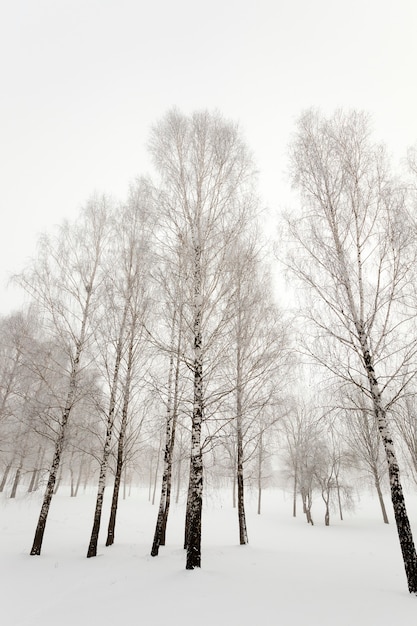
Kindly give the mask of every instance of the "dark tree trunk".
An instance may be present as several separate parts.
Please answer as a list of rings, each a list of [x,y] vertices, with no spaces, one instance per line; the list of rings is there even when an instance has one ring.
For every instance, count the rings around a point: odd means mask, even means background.
[[[106,483],[106,479],[108,463],[111,447],[111,443],[113,424],[113,414],[109,415],[107,426],[105,443],[103,451],[103,456],[101,461],[95,510],[91,535],[87,553],[87,558],[95,557],[97,554],[97,550],[98,540],[101,522],[101,518],[104,495]]]
[[[108,462],[111,450],[111,445],[114,422],[115,418],[116,398],[118,386],[120,367],[125,336],[125,328],[128,310],[129,301],[127,300],[124,307],[122,320],[120,326],[117,342],[112,384],[111,387],[109,405],[106,428],[106,434],[100,467],[96,504],[91,535],[87,553],[87,558],[95,557],[97,554],[97,547],[99,534],[106,481]]]
[[[63,412],[61,420],[59,433],[55,443],[55,450],[41,509],[30,554],[33,555],[40,555],[42,546],[43,538],[51,501],[54,493],[54,490],[63,449],[67,424],[74,401],[76,386],[76,381],[82,344],[80,342],[77,347],[77,351],[71,374],[69,391],[66,406]]]
[[[201,537],[202,515],[203,477],[203,462],[201,442],[201,431],[203,419],[203,363],[202,340],[202,304],[201,249],[198,243],[195,247],[194,268],[194,397],[192,420],[190,468],[189,486],[187,508],[187,526],[186,530],[187,540],[187,546],[186,569],[192,569],[201,567]]]
[[[238,502],[239,535],[240,545],[244,545],[248,543],[248,538],[246,520],[244,498],[244,487],[243,464],[243,446],[241,424],[238,426],[237,465],[237,480]]]
[[[75,399],[78,375],[81,355],[84,345],[92,291],[92,282],[87,291],[87,296],[83,312],[83,316],[79,338],[76,343],[74,360],[73,360],[69,382],[69,388],[65,406],[61,418],[59,432],[55,444],[55,450],[46,488],[40,513],[30,554],[33,555],[40,555],[45,528],[60,463],[64,444],[67,424]]]
[[[128,419],[128,414],[130,399],[131,376],[133,364],[134,340],[134,334],[132,329],[130,338],[126,378],[124,390],[122,413],[122,418],[120,427],[116,468],[111,507],[107,536],[106,546],[113,545],[114,541],[116,520],[120,487],[121,483],[123,466],[124,466],[124,445]]]
[[[364,329],[364,325],[361,320],[357,325],[358,334],[361,347],[364,366],[368,377],[369,388],[373,402],[374,410],[386,455],[391,489],[391,496],[398,535],[407,579],[409,593],[417,593],[417,556],[400,479],[400,473],[393,442],[389,427],[385,409],[383,405],[379,386],[374,369],[373,360],[369,348],[369,341]]]
[[[15,477],[13,482],[12,489],[10,494],[10,498],[12,499],[16,497],[16,494],[18,486],[20,482],[21,473],[22,467],[22,465],[18,465],[20,466],[16,469]]]
[[[6,485],[10,470],[12,466],[12,462],[10,462],[6,467],[4,472],[0,486],[0,493],[2,493],[3,492]]]
[[[164,467],[162,480],[161,493],[159,508],[151,553],[152,556],[157,556],[159,551],[159,547],[165,545],[166,531],[170,505],[172,477],[172,463],[175,440],[175,436],[177,416],[178,393],[179,371],[179,359],[181,343],[181,327],[179,325],[175,367],[175,377],[174,374],[174,347],[175,321],[175,314],[172,321],[171,339],[171,350],[168,379],[168,393],[166,423],[166,433],[164,457]],[[172,394],[173,378],[174,376],[174,391]]]

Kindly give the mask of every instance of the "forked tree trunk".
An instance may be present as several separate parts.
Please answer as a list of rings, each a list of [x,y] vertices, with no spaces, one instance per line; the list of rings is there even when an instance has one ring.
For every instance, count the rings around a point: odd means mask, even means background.
[[[109,457],[111,450],[111,445],[115,415],[117,393],[125,330],[128,307],[128,300],[125,305],[116,348],[116,355],[110,394],[109,406],[107,418],[105,439],[100,467],[98,486],[92,530],[86,558],[96,557],[97,553],[97,547],[100,528],[102,511]]]
[[[124,447],[128,418],[128,413],[130,401],[130,395],[131,379],[133,363],[134,341],[134,334],[132,329],[129,345],[129,349],[126,376],[124,388],[124,392],[122,412],[122,417],[119,434],[117,460],[110,515],[107,535],[106,546],[113,545],[115,536],[115,530],[119,493],[122,476],[122,472],[124,464]]]

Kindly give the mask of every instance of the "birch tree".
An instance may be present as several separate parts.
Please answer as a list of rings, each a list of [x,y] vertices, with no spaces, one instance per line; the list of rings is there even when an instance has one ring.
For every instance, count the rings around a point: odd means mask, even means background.
[[[205,418],[207,354],[213,339],[223,322],[222,309],[223,297],[229,286],[222,269],[229,245],[241,230],[246,227],[254,203],[253,186],[253,167],[250,156],[237,127],[223,119],[220,115],[202,112],[187,116],[173,109],[154,127],[150,142],[150,150],[161,178],[159,201],[165,248],[168,254],[179,245],[183,247],[185,264],[182,270],[182,278],[187,296],[183,311],[190,338],[188,344],[191,350],[187,360],[192,372],[191,454],[186,526],[187,546],[186,569],[201,567],[201,527],[203,480],[203,440],[202,430]]]
[[[38,256],[33,265],[18,277],[18,281],[34,299],[43,317],[45,331],[53,342],[58,343],[66,360],[60,372],[64,391],[57,428],[55,435],[54,452],[40,513],[30,554],[40,556],[46,523],[62,457],[68,421],[74,406],[79,399],[79,378],[83,367],[82,358],[90,341],[92,329],[90,323],[100,295],[100,288],[102,284],[101,266],[104,248],[108,232],[108,201],[104,198],[93,198],[83,211],[78,222],[73,224],[66,222],[61,226],[56,236],[44,236],[40,239]]]
[[[414,244],[406,210],[404,192],[391,177],[384,149],[372,142],[366,115],[355,111],[348,113],[338,112],[328,118],[315,111],[308,111],[300,117],[290,151],[292,182],[301,195],[301,209],[289,219],[293,247],[288,263],[292,271],[306,286],[311,296],[305,316],[306,323],[311,323],[316,344],[309,344],[309,349],[319,362],[347,385],[353,384],[370,401],[384,447],[388,468],[392,501],[409,591],[417,593],[417,557],[405,504],[389,415],[391,407],[415,374],[416,336],[414,325],[414,312],[410,310],[410,267],[413,262]],[[328,348],[320,355],[320,342]]]

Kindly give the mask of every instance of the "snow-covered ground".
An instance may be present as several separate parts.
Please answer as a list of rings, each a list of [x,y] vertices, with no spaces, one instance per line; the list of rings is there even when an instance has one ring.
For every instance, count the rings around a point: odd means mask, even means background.
[[[28,556],[40,506],[40,495],[21,495],[15,500],[1,499],[0,504],[0,543],[1,623],[5,626],[111,626],[136,624],[158,626],[253,626],[258,624],[286,626],[390,626],[416,623],[417,598],[408,593],[395,526],[382,524],[377,503],[368,496],[361,499],[354,513],[346,513],[343,523],[334,516],[330,527],[324,527],[322,509],[318,501],[315,510],[315,527],[307,525],[302,515],[292,519],[290,497],[280,491],[270,490],[265,492],[262,516],[256,515],[255,503],[249,500],[247,513],[250,545],[239,547],[236,512],[231,506],[229,494],[213,492],[206,498],[203,521],[202,570],[185,571],[185,553],[182,548],[184,507],[173,505],[166,545],[155,559],[149,555],[157,509],[148,502],[146,490],[138,490],[120,504],[115,546],[104,547],[107,516],[106,508],[98,557],[86,559],[94,505],[94,492],[71,498],[63,490],[53,499],[41,557]],[[417,537],[416,497],[408,497],[408,507]]]

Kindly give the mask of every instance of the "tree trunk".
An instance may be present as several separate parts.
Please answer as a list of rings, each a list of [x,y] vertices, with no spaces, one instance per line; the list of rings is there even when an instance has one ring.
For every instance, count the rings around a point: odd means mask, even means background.
[[[57,475],[60,464],[65,439],[66,429],[69,417],[74,403],[81,355],[84,345],[92,291],[92,280],[91,284],[87,290],[87,296],[83,312],[83,317],[80,332],[79,339],[76,343],[74,360],[73,360],[69,382],[69,388],[65,405],[60,422],[58,435],[55,444],[55,450],[41,509],[30,554],[33,555],[40,555],[46,523],[53,494]]]
[[[162,529],[165,512],[168,489],[168,476],[169,470],[172,464],[171,458],[172,448],[171,443],[173,427],[173,390],[174,358],[174,346],[175,324],[176,315],[174,314],[172,320],[170,346],[170,354],[168,376],[168,390],[166,416],[165,448],[164,453],[164,466],[162,480],[160,500],[156,524],[151,552],[151,556],[155,557],[158,555],[161,542]],[[155,497],[155,488],[154,490],[154,499]],[[156,476],[155,478],[155,486],[156,484]]]
[[[182,459],[182,454],[180,454],[177,463],[176,485],[176,494],[175,501],[177,505],[179,501],[179,500],[181,484],[181,479]]]
[[[73,497],[76,497],[78,493],[79,488],[81,483],[83,470],[83,461],[81,461],[79,467],[78,472],[77,479],[74,490]]]
[[[340,485],[339,483],[338,476],[335,477],[336,483],[336,487],[338,503],[339,513],[340,520],[343,521],[343,516],[342,503],[340,491]]]
[[[118,388],[119,374],[123,348],[126,322],[128,310],[128,305],[129,301],[127,300],[124,307],[122,320],[120,326],[117,342],[112,384],[111,387],[106,429],[106,434],[100,468],[97,496],[91,536],[86,558],[96,557],[97,553],[97,549],[98,539],[101,522],[101,518],[104,495],[106,484],[106,478],[108,465],[108,461],[111,450],[111,444],[115,415],[117,390]]]
[[[20,464],[16,471],[10,496],[11,499],[15,498],[16,496],[17,489],[20,481],[22,466],[22,464]]]
[[[46,488],[40,513],[30,554],[33,555],[40,555],[42,546],[44,533],[50,506],[53,495],[64,444],[66,429],[67,424],[74,401],[76,386],[76,381],[81,350],[81,341],[77,348],[77,352],[71,374],[69,391],[65,408],[62,415],[59,433],[55,443],[55,452],[50,470]]]
[[[194,399],[192,419],[191,446],[190,471],[187,510],[187,546],[186,569],[192,569],[201,567],[201,535],[202,513],[203,477],[203,463],[201,443],[201,432],[203,417],[203,364],[202,341],[202,291],[201,268],[201,249],[199,243],[195,246],[194,267]]]
[[[62,467],[61,465],[57,481],[56,482],[55,487],[53,493],[53,495],[56,495],[59,489],[62,479],[62,474],[63,472]]]
[[[120,486],[122,477],[122,472],[124,464],[124,445],[128,419],[128,413],[130,401],[130,396],[131,376],[133,364],[134,340],[134,333],[132,329],[129,345],[128,361],[127,366],[126,379],[124,387],[124,392],[122,412],[122,417],[119,434],[117,460],[110,515],[107,535],[106,546],[113,545],[114,541],[115,528],[119,495]]]
[[[244,545],[248,543],[248,538],[246,521],[244,499],[244,487],[243,464],[243,451],[242,436],[240,431],[240,436],[238,433],[238,459],[237,476],[238,498],[239,535],[240,545]]]
[[[297,509],[297,496],[298,480],[298,476],[297,467],[295,467],[294,471],[293,492],[293,517],[296,517]]]
[[[258,486],[258,499],[257,514],[260,515],[261,513],[262,486],[262,476],[263,454],[263,433],[261,430],[259,437],[258,466],[258,474],[257,478]]]
[[[381,393],[374,369],[372,357],[369,348],[368,338],[365,332],[363,321],[357,324],[359,340],[361,345],[363,360],[368,379],[370,391],[373,402],[374,410],[386,455],[391,489],[391,496],[399,539],[407,578],[409,593],[417,593],[417,556],[410,525],[400,478],[399,468],[385,410],[382,403]]]
[[[176,354],[175,379],[174,386],[173,411],[172,420],[172,427],[169,452],[167,463],[167,483],[166,490],[165,507],[160,536],[160,545],[164,546],[166,542],[166,532],[170,507],[172,486],[172,479],[173,463],[174,449],[176,438],[176,431],[178,412],[179,375],[180,371],[181,332],[181,324],[179,325],[178,340]]]
[[[4,472],[0,486],[0,492],[1,494],[4,490],[5,486],[6,485],[9,473],[12,466],[12,462],[10,462],[6,467]]]
[[[162,444],[161,439],[160,437],[157,456],[157,460],[154,477],[153,480],[152,501],[152,505],[156,504],[155,503],[156,492],[158,475],[160,463],[161,450]]]

